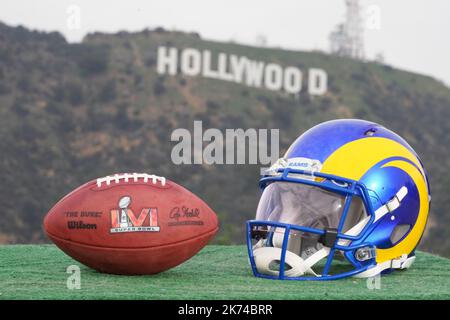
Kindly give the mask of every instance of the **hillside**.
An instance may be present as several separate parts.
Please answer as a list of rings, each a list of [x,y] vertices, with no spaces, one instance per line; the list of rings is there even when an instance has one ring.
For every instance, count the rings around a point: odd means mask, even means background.
[[[303,131],[322,121],[338,118],[356,117],[378,122],[404,136],[420,155],[430,175],[433,196],[431,217],[421,249],[450,256],[450,240],[448,236],[450,191],[450,90],[440,82],[428,77],[373,63],[363,63],[318,52],[296,52],[207,41],[194,34],[157,30],[145,30],[138,33],[90,34],[79,44],[68,44],[59,33],[43,33],[0,24],[0,142],[2,182],[0,186],[0,243],[38,243],[47,242],[41,228],[43,216],[59,198],[85,181],[116,172],[148,172],[165,176],[183,185],[203,198],[220,215],[221,231],[215,243],[242,243],[244,238],[244,221],[253,217],[259,194],[257,185],[259,170],[258,165],[192,165],[175,165],[169,160],[174,143],[170,141],[171,132],[178,127],[192,130],[194,120],[203,120],[203,128],[280,128],[281,153]],[[156,71],[157,48],[162,45],[180,48],[189,47],[246,56],[252,59],[297,66],[301,69],[320,66],[328,72],[328,92],[323,96],[313,96],[303,93],[296,97],[283,93],[243,86],[235,83],[197,77],[158,75]]]
[[[154,299],[174,300],[197,299],[266,299],[270,300],[337,299],[450,299],[450,260],[420,252],[414,265],[408,271],[396,272],[381,277],[378,289],[369,290],[366,279],[349,278],[330,282],[309,281],[309,282],[267,280],[253,277],[249,266],[245,246],[208,246],[190,260],[172,269],[154,276],[122,276],[102,274],[79,264],[52,245],[18,245],[13,246],[0,246],[0,299],[77,299],[84,300],[107,299]],[[70,265],[80,266],[80,289],[68,290],[66,285],[69,275],[66,271]]]

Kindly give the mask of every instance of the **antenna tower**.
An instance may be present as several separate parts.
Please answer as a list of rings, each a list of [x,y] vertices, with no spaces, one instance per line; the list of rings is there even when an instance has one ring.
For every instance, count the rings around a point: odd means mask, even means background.
[[[345,56],[360,60],[364,59],[364,31],[363,20],[361,17],[361,9],[359,4],[359,0],[346,0],[346,21],[338,25],[335,31],[330,34],[330,48],[332,53],[342,56]]]

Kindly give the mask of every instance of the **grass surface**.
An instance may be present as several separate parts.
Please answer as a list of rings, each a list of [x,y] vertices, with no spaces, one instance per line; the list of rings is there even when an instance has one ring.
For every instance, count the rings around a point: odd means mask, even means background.
[[[377,290],[368,290],[366,280],[353,278],[327,282],[308,282],[267,280],[253,277],[247,261],[246,247],[242,246],[208,246],[190,260],[175,268],[155,276],[118,276],[99,273],[73,260],[53,245],[13,245],[0,247],[0,299],[339,299],[450,299],[450,260],[424,253],[418,253],[416,261],[412,268],[408,271],[392,273],[381,278],[381,288]],[[69,265],[79,265],[81,270],[81,290],[67,290],[66,282],[69,275],[65,271]]]

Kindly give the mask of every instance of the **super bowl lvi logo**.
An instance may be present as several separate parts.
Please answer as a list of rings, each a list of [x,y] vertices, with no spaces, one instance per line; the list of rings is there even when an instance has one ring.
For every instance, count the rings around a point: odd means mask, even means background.
[[[130,207],[132,200],[130,196],[124,196],[119,199],[118,206],[116,209],[111,210],[111,233],[134,232],[156,232],[160,231],[160,227],[158,225],[158,212],[157,208],[142,208],[138,216],[137,217]]]

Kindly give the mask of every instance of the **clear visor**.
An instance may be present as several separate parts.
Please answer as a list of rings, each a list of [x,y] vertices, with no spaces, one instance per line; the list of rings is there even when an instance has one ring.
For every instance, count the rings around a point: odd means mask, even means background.
[[[274,182],[266,187],[259,202],[256,215],[256,220],[272,221],[302,226],[316,229],[337,228],[340,221],[345,203],[345,196],[332,192],[327,191],[321,188],[298,183],[284,182]],[[342,231],[346,231],[358,222],[366,215],[360,198],[354,197]]]

